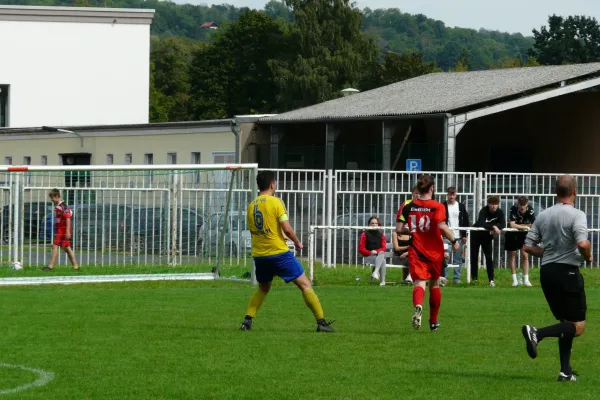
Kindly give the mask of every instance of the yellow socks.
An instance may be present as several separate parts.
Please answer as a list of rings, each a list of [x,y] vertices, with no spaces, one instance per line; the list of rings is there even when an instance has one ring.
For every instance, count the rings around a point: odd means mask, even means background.
[[[246,315],[250,316],[250,317],[254,318],[257,312],[258,311],[267,295],[267,293],[260,290],[257,290],[252,296],[249,302],[247,311]]]
[[[308,290],[303,292],[303,297],[305,302],[308,307],[313,313],[316,319],[319,320],[324,318],[324,313],[322,307],[318,298],[316,294],[312,288]]]

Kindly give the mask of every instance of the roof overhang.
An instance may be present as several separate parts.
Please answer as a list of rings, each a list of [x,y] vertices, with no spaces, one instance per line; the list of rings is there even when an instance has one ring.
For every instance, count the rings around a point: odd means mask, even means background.
[[[100,8],[84,7],[57,7],[0,5],[0,21],[22,21],[45,22],[94,23],[119,24],[126,24],[151,25],[155,10],[153,9]]]

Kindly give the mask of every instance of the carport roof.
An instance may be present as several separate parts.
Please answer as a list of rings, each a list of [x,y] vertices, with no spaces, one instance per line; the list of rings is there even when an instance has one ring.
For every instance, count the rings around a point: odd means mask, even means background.
[[[470,108],[483,103],[496,102],[565,81],[580,78],[600,72],[600,63],[537,67],[447,73],[434,73],[403,81],[379,88],[269,117],[261,118],[259,122],[272,123],[341,120],[376,117],[388,117],[448,113],[457,110]]]

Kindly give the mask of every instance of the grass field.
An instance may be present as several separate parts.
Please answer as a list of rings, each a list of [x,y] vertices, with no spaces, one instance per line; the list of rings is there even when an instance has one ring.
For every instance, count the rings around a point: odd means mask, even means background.
[[[600,360],[598,325],[600,290],[600,270],[586,271],[589,324],[585,335],[575,340],[572,365],[581,374],[579,383],[555,383],[559,371],[557,341],[549,338],[540,344],[538,360],[528,358],[519,328],[526,322],[542,326],[554,322],[539,288],[513,288],[508,285],[510,277],[506,270],[499,272],[497,289],[482,285],[444,288],[439,332],[411,329],[411,287],[402,286],[381,287],[367,284],[368,270],[318,270],[318,292],[328,318],[334,319],[338,334],[316,334],[314,321],[296,288],[277,283],[257,316],[253,332],[238,332],[252,286],[219,281],[207,282],[163,282],[0,288],[2,310],[0,363],[38,368],[56,375],[48,384],[1,397],[24,399],[398,399],[427,398],[462,399],[598,399]],[[31,372],[0,366],[0,393],[36,380]],[[354,275],[362,277],[357,286]]]

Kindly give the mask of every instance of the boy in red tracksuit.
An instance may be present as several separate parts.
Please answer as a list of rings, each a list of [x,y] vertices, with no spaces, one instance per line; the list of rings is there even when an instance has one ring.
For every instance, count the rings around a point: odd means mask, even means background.
[[[72,227],[71,221],[73,214],[72,210],[68,206],[61,198],[60,191],[57,189],[52,189],[49,193],[49,197],[55,207],[55,233],[50,261],[48,266],[42,269],[48,271],[52,271],[58,255],[58,251],[59,247],[63,248],[69,258],[74,270],[79,270],[80,268],[77,263],[74,253],[71,247]]]

